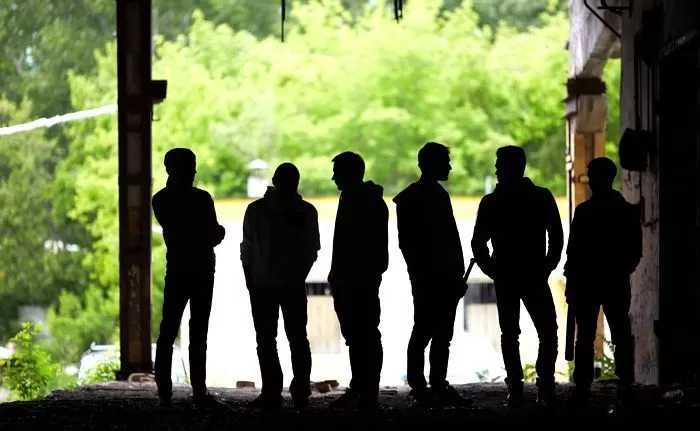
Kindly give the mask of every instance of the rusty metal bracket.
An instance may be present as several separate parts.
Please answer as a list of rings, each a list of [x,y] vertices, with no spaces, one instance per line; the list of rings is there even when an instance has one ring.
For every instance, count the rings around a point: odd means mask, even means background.
[[[621,38],[621,34],[614,28],[598,13],[589,5],[588,0],[583,0],[585,7],[602,23],[614,34],[619,38]],[[605,7],[598,7],[605,10],[612,10],[607,5],[607,3],[601,0],[601,3],[605,4]]]

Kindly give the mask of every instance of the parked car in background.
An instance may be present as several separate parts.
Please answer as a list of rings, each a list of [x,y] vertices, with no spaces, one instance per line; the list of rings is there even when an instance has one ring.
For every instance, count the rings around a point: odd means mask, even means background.
[[[100,365],[112,363],[116,371],[119,367],[119,345],[114,344],[110,345],[98,345],[93,343],[90,347],[81,357],[78,369],[78,382],[81,383],[86,381],[90,376]],[[179,348],[175,347],[173,351],[172,376],[172,380],[174,384],[184,384],[188,383],[188,376],[184,361]],[[155,361],[156,345],[152,343],[151,358]]]

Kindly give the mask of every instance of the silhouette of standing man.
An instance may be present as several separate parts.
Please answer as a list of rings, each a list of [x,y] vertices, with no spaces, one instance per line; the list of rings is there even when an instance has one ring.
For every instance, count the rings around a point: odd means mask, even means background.
[[[515,146],[506,146],[497,149],[496,174],[498,183],[493,193],[486,195],[480,203],[471,245],[477,263],[484,273],[494,280],[501,333],[501,347],[507,376],[508,406],[517,407],[523,404],[523,372],[519,350],[520,318],[520,301],[522,300],[535,326],[539,340],[538,358],[536,363],[538,394],[538,403],[546,405],[554,402],[554,377],[558,346],[556,314],[552,295],[548,283],[548,278],[559,262],[563,246],[563,232],[557,204],[551,192],[545,188],[536,186],[530,179],[524,176],[526,157],[522,148]],[[489,255],[488,240],[492,242],[493,254]],[[550,242],[547,248],[547,234]]]
[[[415,402],[418,406],[431,407],[446,405],[465,405],[469,403],[446,381],[450,344],[452,340],[457,306],[464,293],[464,256],[449,194],[438,182],[447,180],[451,170],[449,148],[436,142],[428,142],[418,152],[418,164],[421,171],[421,178],[394,197],[396,203],[399,245],[406,263],[411,282],[414,307],[414,324],[407,351],[407,379]],[[431,343],[429,358],[430,362],[429,390],[424,374],[425,348]]]
[[[598,316],[601,304],[608,322],[615,350],[614,355],[618,385],[618,402],[623,405],[627,399],[630,387],[634,380],[634,344],[629,315],[631,296],[630,274],[635,270],[642,256],[642,232],[637,210],[623,198],[621,194],[612,187],[617,171],[615,164],[609,158],[601,157],[590,161],[587,170],[592,198],[577,206],[572,223],[568,246],[565,273],[567,280],[566,298],[570,306],[574,307],[577,326],[575,350],[575,366],[573,378],[577,388],[570,402],[583,405],[588,403],[590,396],[590,387],[593,379],[594,343],[596,335]]]
[[[167,263],[165,281],[163,308],[155,360],[155,374],[161,405],[171,406],[172,389],[171,372],[173,348],[186,304],[190,301],[190,376],[195,406],[212,406],[225,405],[208,394],[206,384],[206,357],[208,329],[214,282],[215,264],[214,247],[221,243],[225,235],[225,229],[218,223],[213,200],[209,193],[193,186],[196,170],[196,156],[190,149],[174,148],[167,152],[164,159],[164,165],[169,176],[165,187],[153,196],[152,203],[155,217],[162,228],[167,251],[166,257]]]
[[[364,182],[365,163],[357,153],[345,152],[334,157],[333,179],[341,193],[336,218],[331,269],[328,278],[334,298],[334,305],[343,336],[349,348],[352,379],[348,389],[340,398],[333,402],[332,407],[350,407],[356,404],[361,408],[376,408],[383,357],[381,335],[378,326],[380,322],[380,310],[379,289],[383,274],[388,266],[388,209],[383,197],[383,188],[371,181]]]
[[[282,403],[283,376],[276,343],[280,307],[282,311],[285,331],[290,345],[292,366],[294,375],[289,389],[296,407],[302,409],[307,407],[310,393],[310,377],[312,360],[306,328],[307,322],[307,295],[305,282],[320,249],[320,241],[317,210],[297,193],[300,177],[298,169],[292,163],[283,163],[276,169],[272,181],[274,186],[269,188],[264,196],[249,205],[244,216],[241,258],[250,297],[253,320],[256,333],[257,351],[262,378],[262,393],[252,404],[253,407],[277,409]]]

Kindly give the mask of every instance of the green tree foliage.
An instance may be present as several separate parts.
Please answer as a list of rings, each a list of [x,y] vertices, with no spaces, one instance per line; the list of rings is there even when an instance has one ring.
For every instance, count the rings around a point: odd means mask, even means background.
[[[23,401],[27,401],[40,399],[49,394],[51,390],[59,388],[67,389],[75,384],[61,369],[39,342],[38,338],[41,327],[30,322],[24,322],[20,331],[9,340],[16,344],[16,350],[9,359],[0,361],[0,365],[4,369],[3,381],[9,389],[13,398]]]
[[[65,217],[55,217],[52,212],[54,184],[50,166],[54,160],[56,149],[55,141],[46,139],[42,130],[12,135],[2,138],[0,148],[0,225],[2,232],[0,239],[0,339],[5,339],[17,330],[13,324],[17,318],[18,307],[22,305],[40,305],[47,306],[53,303],[62,289],[80,294],[85,285],[85,276],[81,261],[86,253],[61,237],[61,222]],[[20,123],[28,120],[31,107],[28,103],[17,106],[6,100],[0,100],[0,125]]]
[[[494,28],[498,27],[502,23],[506,23],[522,31],[539,26],[546,25],[546,16],[553,13],[568,11],[569,0],[472,0],[474,10],[478,13],[480,24]],[[461,3],[461,0],[447,0],[446,3]]]
[[[106,292],[97,285],[93,285],[82,295],[77,295],[71,292],[65,291],[61,293],[57,306],[50,308],[47,318],[52,337],[47,342],[47,347],[54,357],[66,361],[75,361],[94,342],[98,344],[110,344],[118,342],[118,333],[119,293],[118,289],[107,289]]]

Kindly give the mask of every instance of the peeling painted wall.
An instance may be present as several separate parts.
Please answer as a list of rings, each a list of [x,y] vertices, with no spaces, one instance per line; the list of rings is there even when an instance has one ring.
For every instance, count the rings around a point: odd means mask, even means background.
[[[643,198],[644,257],[632,279],[633,295],[631,314],[635,339],[636,378],[640,383],[659,384],[660,367],[659,358],[661,353],[654,323],[660,317],[659,300],[661,289],[674,289],[660,278],[660,235],[659,208],[660,186],[659,161],[652,155],[648,170],[642,173],[623,172],[623,193],[629,202],[638,203]],[[621,117],[621,129],[638,127],[647,130],[653,130],[654,119],[649,108],[655,96],[647,67],[643,65],[639,68],[640,91],[636,94],[640,107],[637,122],[635,117],[634,48],[634,37],[641,27],[643,11],[658,7],[662,8],[664,21],[662,43],[665,44],[680,37],[697,24],[700,8],[700,2],[693,0],[660,1],[656,0],[634,0],[631,16],[625,11],[622,16],[622,78],[620,95]],[[667,315],[679,312],[672,310],[660,310]],[[673,248],[665,248],[662,252],[673,253]],[[667,217],[664,223],[674,223]]]

